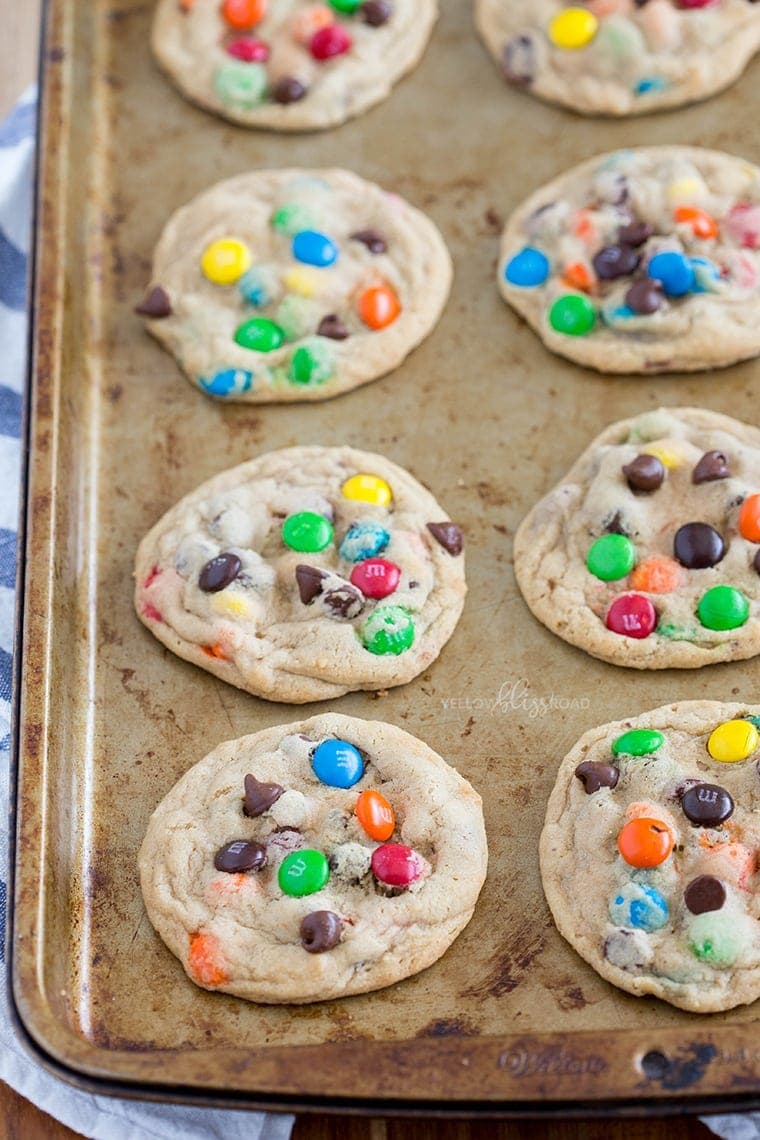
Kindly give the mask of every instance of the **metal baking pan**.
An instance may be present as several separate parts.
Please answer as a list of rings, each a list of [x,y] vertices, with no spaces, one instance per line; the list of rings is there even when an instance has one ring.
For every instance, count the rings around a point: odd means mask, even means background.
[[[539,882],[537,840],[557,764],[589,726],[682,698],[756,700],[757,662],[638,675],[600,663],[556,639],[533,620],[515,589],[510,542],[520,519],[606,423],[657,404],[700,404],[757,423],[758,363],[699,377],[607,379],[550,356],[500,300],[493,281],[500,221],[527,191],[594,152],[640,143],[701,143],[759,158],[757,64],[731,90],[702,106],[626,123],[584,120],[506,89],[473,33],[468,3],[449,0],[423,63],[379,108],[326,135],[279,137],[225,125],[183,101],[152,64],[147,46],[152,5],[141,0],[50,0],[46,38],[22,623],[16,728],[17,833],[11,945],[13,1001],[31,1049],[70,1081],[102,1091],[220,1103],[501,1115],[738,1106],[760,1102],[760,1048],[753,1007],[702,1018],[615,991],[578,958],[553,928]],[[345,443],[385,453],[427,483],[468,535],[469,598],[458,632],[426,675],[382,697],[356,693],[335,704],[345,713],[389,720],[420,736],[463,772],[483,794],[491,852],[490,874],[472,923],[440,962],[414,979],[375,994],[303,1008],[261,1007],[193,988],[146,921],[138,888],[136,854],[151,810],[182,773],[219,741],[292,719],[296,710],[255,700],[166,653],[132,613],[131,569],[137,540],[177,498],[220,469],[271,449],[297,443]],[[342,164],[397,190],[433,215],[457,263],[453,296],[438,330],[396,373],[340,399],[306,407],[220,406],[189,386],[131,311],[149,278],[151,250],[170,211],[216,180],[258,166]]]

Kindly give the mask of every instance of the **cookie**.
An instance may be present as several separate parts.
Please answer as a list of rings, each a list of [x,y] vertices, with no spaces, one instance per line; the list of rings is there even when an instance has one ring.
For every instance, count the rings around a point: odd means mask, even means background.
[[[760,844],[759,707],[708,701],[689,701],[665,706],[637,717],[595,728],[583,735],[563,761],[549,803],[540,845],[541,872],[547,900],[560,933],[599,974],[620,988],[637,995],[652,994],[680,1008],[710,1013],[755,1001],[760,995],[760,884],[756,854]]]
[[[153,814],[139,857],[142,891],[151,923],[197,985],[258,1002],[312,1002],[380,989],[421,971],[439,959],[470,920],[486,874],[487,848],[481,800],[472,787],[424,743],[394,726],[329,713],[298,723],[272,728],[219,746],[183,776]]]
[[[487,47],[500,64],[508,84],[586,114],[634,115],[695,102],[724,89],[736,80],[760,47],[760,11],[752,0],[589,0],[587,4],[570,6],[555,0],[476,0],[476,24]]]
[[[155,252],[152,283],[137,311],[145,317],[148,330],[174,355],[190,380],[208,395],[234,401],[257,402],[321,400],[355,388],[395,369],[435,327],[448,297],[453,273],[449,253],[435,224],[401,198],[344,170],[284,170],[257,171],[218,184],[178,211],[168,222]]]
[[[620,151],[585,162],[532,195],[510,218],[502,238],[498,279],[503,298],[523,316],[550,349],[578,363],[609,373],[649,373],[699,370],[727,365],[760,354],[760,169],[734,156],[698,148],[665,146]]]
[[[416,66],[426,47],[438,14],[437,0],[331,0],[322,4],[299,0],[159,0],[154,21],[151,46],[159,64],[188,99],[214,113],[244,126],[289,131],[315,130],[336,126],[387,98],[396,82]]]
[[[516,577],[524,598],[537,618],[565,640],[610,663],[644,669],[689,668],[752,657],[760,653],[760,430],[711,411],[692,408],[671,408],[645,413],[609,426],[586,450],[562,482],[533,508],[516,533],[514,557]]]
[[[465,593],[463,535],[431,495],[411,475],[384,458],[347,447],[314,447],[277,450],[217,475],[184,498],[163,517],[140,544],[136,562],[136,609],[145,626],[170,650],[233,685],[269,700],[297,703],[333,698],[354,690],[379,690],[407,683],[430,666],[454,630],[463,607]]]

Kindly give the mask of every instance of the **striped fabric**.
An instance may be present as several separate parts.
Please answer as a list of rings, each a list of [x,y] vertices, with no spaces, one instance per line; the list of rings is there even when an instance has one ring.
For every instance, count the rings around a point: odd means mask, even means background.
[[[28,92],[0,128],[0,957],[4,950],[7,888],[8,800],[11,678],[21,429],[26,363],[26,304],[36,118],[36,92]],[[99,1140],[142,1140],[147,1137],[164,1140],[288,1140],[293,1117],[151,1104],[98,1097],[77,1091],[47,1074],[25,1051],[13,1033],[3,986],[0,990],[0,1079],[81,1135]]]

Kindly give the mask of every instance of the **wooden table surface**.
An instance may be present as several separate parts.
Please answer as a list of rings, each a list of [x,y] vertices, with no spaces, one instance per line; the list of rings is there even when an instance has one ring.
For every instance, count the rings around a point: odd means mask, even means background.
[[[684,1117],[667,1120],[538,1123],[522,1122],[507,1124],[455,1122],[410,1122],[310,1116],[298,1119],[293,1140],[539,1140],[701,1140],[713,1135],[696,1120]],[[40,0],[0,0],[0,24],[4,32],[0,40],[0,119],[35,76]],[[58,1124],[8,1088],[0,1083],[0,1140],[60,1140],[78,1135]]]

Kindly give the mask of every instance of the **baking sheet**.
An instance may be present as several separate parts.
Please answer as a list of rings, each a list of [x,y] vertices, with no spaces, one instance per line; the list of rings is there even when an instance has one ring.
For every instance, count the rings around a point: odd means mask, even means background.
[[[757,662],[649,675],[616,670],[562,643],[534,621],[516,591],[510,542],[522,517],[608,421],[662,404],[699,404],[757,423],[755,361],[709,376],[607,379],[550,356],[499,299],[494,282],[500,221],[527,192],[592,153],[641,143],[700,143],[760,159],[756,63],[739,84],[709,104],[627,123],[581,119],[506,89],[472,30],[469,4],[448,0],[423,64],[378,109],[329,134],[279,137],[229,126],[186,104],[154,67],[147,48],[152,3],[54,0],[49,5],[27,528],[27,552],[18,733],[18,833],[13,942],[13,992],[20,1018],[39,1050],[72,1079],[151,1093],[274,1104],[368,1103],[387,1111],[438,1102],[450,1111],[587,1110],[593,1105],[744,1101],[760,1093],[760,1053],[753,1007],[703,1019],[618,992],[595,975],[555,932],[540,887],[536,842],[557,763],[587,727],[680,698],[756,700]],[[388,720],[421,737],[473,782],[484,798],[491,857],[489,877],[471,925],[439,963],[414,979],[375,994],[298,1009],[254,1006],[193,987],[144,917],[135,857],[151,810],[184,771],[220,741],[316,712],[257,701],[169,655],[134,618],[131,600],[131,567],[137,541],[176,499],[219,470],[270,449],[297,444],[348,444],[384,453],[424,481],[467,532],[469,597],[458,631],[427,674],[385,696],[352,695],[333,705],[346,714]],[[457,279],[439,329],[396,373],[337,400],[300,408],[220,405],[192,389],[131,311],[149,279],[152,248],[169,213],[214,181],[258,166],[342,164],[403,194],[438,222],[454,256]]]

